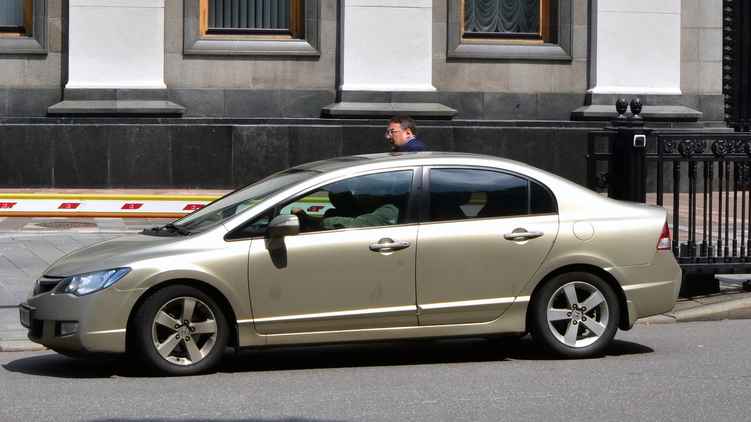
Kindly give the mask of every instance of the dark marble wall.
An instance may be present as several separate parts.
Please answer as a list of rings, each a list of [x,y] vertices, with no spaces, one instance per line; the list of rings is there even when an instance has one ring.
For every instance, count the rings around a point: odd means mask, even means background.
[[[338,156],[388,151],[388,144],[384,136],[385,120],[336,121],[327,119],[228,120],[196,119],[52,119],[47,118],[13,122],[0,122],[0,188],[190,188],[225,189],[238,187],[289,167],[311,161]],[[585,183],[585,162],[587,131],[600,129],[596,123],[570,122],[525,125],[520,122],[480,122],[418,121],[420,139],[436,150],[481,153],[516,159],[560,175],[581,184]]]

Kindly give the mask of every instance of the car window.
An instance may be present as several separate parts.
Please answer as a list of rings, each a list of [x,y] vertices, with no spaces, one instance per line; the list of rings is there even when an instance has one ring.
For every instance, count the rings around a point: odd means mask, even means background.
[[[281,209],[280,214],[296,214],[300,219],[302,232],[351,228],[373,227],[399,224],[405,221],[407,203],[412,184],[413,172],[409,170],[393,172],[387,172],[355,177],[330,184],[286,203]]]
[[[431,169],[430,174],[430,196],[429,221],[440,221],[517,216],[533,214],[555,213],[555,202],[547,189],[538,183],[519,176],[495,171],[470,169]]]
[[[401,224],[405,222],[407,205],[412,186],[413,170],[388,172],[356,177],[332,183],[313,190],[280,205],[278,214],[296,214],[300,220],[300,233],[349,228],[359,228]],[[227,237],[231,240],[261,236],[265,235],[269,222],[276,214],[272,209],[237,229]]]

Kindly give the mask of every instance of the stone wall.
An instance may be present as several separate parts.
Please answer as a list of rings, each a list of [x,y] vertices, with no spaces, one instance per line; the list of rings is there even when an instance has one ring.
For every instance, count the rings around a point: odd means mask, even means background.
[[[386,120],[278,119],[207,120],[201,119],[47,119],[16,119],[0,121],[0,188],[187,188],[226,189],[239,187],[291,166],[331,157],[389,151],[384,134]],[[560,175],[581,184],[585,184],[585,162],[587,132],[601,127],[594,123],[476,122],[419,121],[419,138],[436,150],[481,153],[516,159]]]

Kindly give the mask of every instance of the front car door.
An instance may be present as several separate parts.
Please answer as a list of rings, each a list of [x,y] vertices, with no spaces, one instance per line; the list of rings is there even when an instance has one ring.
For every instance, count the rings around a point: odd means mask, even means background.
[[[471,323],[490,321],[499,317],[510,305],[539,268],[551,249],[558,233],[558,217],[554,198],[548,190],[538,183],[518,175],[492,170],[464,168],[432,168],[425,176],[429,196],[425,197],[423,214],[418,237],[419,246],[417,254],[417,301],[420,325]]]
[[[359,176],[329,184],[285,203],[279,210],[280,214],[296,213],[301,221],[301,234],[285,237],[283,247],[269,251],[265,238],[254,238],[250,244],[249,269],[250,298],[256,330],[262,334],[275,334],[411,326],[417,326],[415,299],[415,253],[418,226],[406,219],[414,172],[410,169]]]

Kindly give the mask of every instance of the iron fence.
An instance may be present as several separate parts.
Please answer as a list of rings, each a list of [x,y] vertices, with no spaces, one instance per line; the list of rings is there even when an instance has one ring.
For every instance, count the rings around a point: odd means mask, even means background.
[[[669,223],[673,237],[673,251],[684,272],[684,283],[694,281],[707,282],[719,273],[751,273],[751,133],[664,133],[652,132],[640,153],[644,162],[641,170],[637,165],[625,170],[613,163],[613,151],[619,139],[619,132],[605,130],[589,133],[587,164],[588,187],[615,197],[619,195],[612,188],[625,177],[640,185],[645,193],[643,201],[665,207],[669,213]]]

